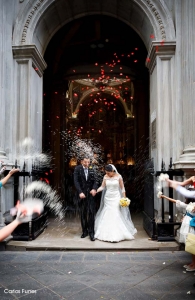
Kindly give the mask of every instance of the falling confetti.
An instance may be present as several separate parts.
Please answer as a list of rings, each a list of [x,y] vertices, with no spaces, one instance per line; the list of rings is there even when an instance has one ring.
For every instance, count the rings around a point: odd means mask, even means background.
[[[28,184],[25,190],[25,193],[26,197],[32,196],[38,198],[42,199],[45,206],[48,206],[51,211],[55,214],[55,216],[59,218],[60,220],[64,218],[64,208],[61,201],[59,196],[56,191],[49,186],[49,185],[44,182],[38,181],[33,181],[32,183]]]

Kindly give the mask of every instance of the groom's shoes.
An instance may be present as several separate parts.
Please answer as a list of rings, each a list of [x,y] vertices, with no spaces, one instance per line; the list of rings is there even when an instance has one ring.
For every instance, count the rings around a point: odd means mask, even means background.
[[[90,236],[90,240],[93,241],[95,241],[94,235],[91,234]]]
[[[86,238],[84,237],[88,236],[88,232],[84,232],[83,234],[82,232],[81,238]]]

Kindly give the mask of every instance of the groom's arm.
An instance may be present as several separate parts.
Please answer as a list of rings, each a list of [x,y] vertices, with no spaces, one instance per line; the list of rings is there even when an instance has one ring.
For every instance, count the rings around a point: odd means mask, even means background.
[[[74,183],[75,187],[79,194],[82,193],[81,187],[79,181],[79,167],[75,167],[74,174]]]
[[[94,197],[95,196],[97,192],[98,184],[96,181],[96,177],[94,173],[94,169],[93,168],[92,177],[92,188],[90,192],[90,194]]]
[[[93,185],[93,188],[91,189],[97,190],[98,186],[98,183],[95,181]]]

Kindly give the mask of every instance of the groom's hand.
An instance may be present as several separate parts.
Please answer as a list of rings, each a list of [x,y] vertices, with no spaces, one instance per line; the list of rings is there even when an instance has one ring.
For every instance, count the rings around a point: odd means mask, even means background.
[[[86,197],[84,193],[80,193],[79,196],[81,199],[87,198]]]
[[[96,190],[92,189],[90,192],[90,194],[94,197],[96,194]]]

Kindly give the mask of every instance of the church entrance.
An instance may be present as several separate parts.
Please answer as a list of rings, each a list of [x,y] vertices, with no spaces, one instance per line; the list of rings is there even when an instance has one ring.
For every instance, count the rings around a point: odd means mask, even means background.
[[[53,159],[53,172],[50,179],[52,186],[57,188],[68,214],[75,213],[76,205],[74,201],[73,171],[75,166],[80,163],[80,159],[83,153],[83,146],[91,147],[94,163],[98,164],[100,170],[107,163],[114,164],[123,177],[128,197],[132,199],[132,210],[140,212],[143,208],[143,169],[149,155],[149,82],[148,70],[145,66],[147,51],[141,39],[133,29],[121,21],[112,17],[101,15],[94,15],[77,19],[67,24],[56,33],[47,47],[44,58],[48,66],[44,74],[43,121],[43,149],[51,152]]]
[[[13,160],[17,155],[17,141],[22,140],[29,136],[35,140],[36,148],[45,151],[50,151],[53,157],[53,173],[49,174],[49,180],[52,186],[57,189],[66,208],[73,203],[74,186],[72,182],[72,175],[75,165],[79,163],[78,151],[72,148],[73,141],[78,142],[85,140],[86,144],[96,146],[96,152],[101,151],[102,165],[112,161],[124,177],[127,194],[132,200],[131,210],[143,210],[143,173],[144,163],[149,157],[154,159],[154,170],[159,170],[162,160],[168,162],[172,156],[174,161],[179,157],[188,140],[184,141],[181,135],[183,123],[178,126],[177,119],[182,113],[180,86],[180,63],[180,50],[175,55],[176,43],[176,33],[172,10],[165,2],[151,0],[117,1],[98,1],[76,0],[72,1],[52,0],[38,0],[29,2],[23,1],[14,23],[10,20],[9,34],[11,34],[13,58],[10,47],[5,47],[9,59],[5,61],[5,82],[8,77],[14,79],[9,88],[3,88],[3,95],[11,101],[3,103],[2,114],[7,110],[12,126],[6,126],[2,134],[10,137],[7,141],[2,137],[2,153],[11,153],[9,159]],[[160,217],[159,199],[154,198],[154,208]],[[3,192],[6,192],[5,204],[10,197],[11,186]],[[8,107],[15,113],[10,118]],[[150,197],[144,199],[147,206]]]

